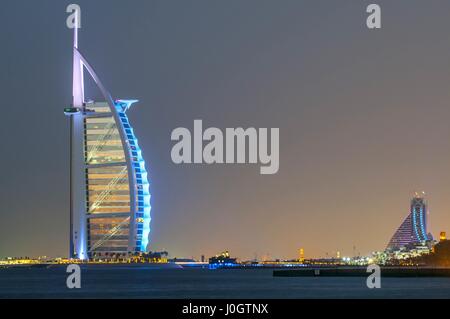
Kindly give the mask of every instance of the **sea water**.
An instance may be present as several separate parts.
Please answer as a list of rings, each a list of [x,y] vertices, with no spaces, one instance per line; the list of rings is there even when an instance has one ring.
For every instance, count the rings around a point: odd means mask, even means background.
[[[105,266],[81,269],[81,289],[68,289],[66,285],[67,274],[64,267],[44,268],[20,268],[0,269],[0,298],[193,298],[348,298],[450,298],[450,278],[381,278],[381,289],[368,289],[366,283],[366,278],[362,277],[273,277],[271,269],[220,269],[216,270],[202,269],[158,269],[140,268],[120,269]]]

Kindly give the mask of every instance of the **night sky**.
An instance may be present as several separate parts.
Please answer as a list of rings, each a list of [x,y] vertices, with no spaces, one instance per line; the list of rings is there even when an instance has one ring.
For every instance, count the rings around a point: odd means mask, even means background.
[[[151,250],[168,250],[172,256],[200,258],[201,253],[210,256],[228,248],[232,255],[246,259],[268,255],[273,258],[294,258],[302,246],[306,257],[334,255],[338,249],[342,255],[353,255],[353,245],[362,254],[383,249],[408,212],[410,198],[414,191],[426,191],[430,209],[430,229],[435,236],[442,230],[450,230],[450,1],[281,0],[175,1],[77,1],[82,9],[82,28],[80,32],[80,50],[94,67],[114,98],[136,98],[140,100],[128,113],[150,171],[152,198]],[[1,151],[0,256],[67,256],[69,243],[69,122],[62,112],[71,102],[72,32],[66,26],[66,7],[71,1],[2,0],[0,4],[0,90],[2,98]],[[177,127],[192,128],[194,119],[202,119],[204,127],[280,127],[280,169],[277,175],[259,175],[259,165],[174,165],[171,160],[171,131]],[[367,4],[374,2],[382,6],[382,30],[368,30],[365,24]],[[97,93],[88,84],[86,97],[95,97]]]

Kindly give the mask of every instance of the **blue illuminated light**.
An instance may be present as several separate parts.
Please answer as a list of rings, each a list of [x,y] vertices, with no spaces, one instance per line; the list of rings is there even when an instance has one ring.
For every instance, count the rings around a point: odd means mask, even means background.
[[[125,113],[130,107],[133,104],[137,102],[137,100],[117,100],[116,105],[122,124],[126,133],[127,139],[130,146],[132,166],[134,169],[134,179],[136,183],[137,192],[136,196],[136,210],[140,214],[136,213],[136,218],[142,218],[144,223],[137,223],[139,229],[136,244],[139,251],[146,252],[149,241],[151,215],[151,206],[150,202],[151,198],[150,189],[149,191],[150,185],[148,180],[148,176],[144,159],[143,160],[142,152],[138,144],[138,141],[134,134],[134,131],[129,124],[128,118]]]
[[[414,231],[416,235],[417,240],[420,240],[420,237],[417,229],[416,216],[416,208],[414,207],[413,206],[412,211],[413,225]]]
[[[424,213],[423,208],[422,206],[420,209],[420,221],[421,229],[423,236],[424,240],[428,240],[428,239],[425,228],[424,223],[424,215],[423,217]]]
[[[209,264],[209,269],[213,269],[226,268],[236,267],[240,265],[236,263],[211,263],[213,264]]]

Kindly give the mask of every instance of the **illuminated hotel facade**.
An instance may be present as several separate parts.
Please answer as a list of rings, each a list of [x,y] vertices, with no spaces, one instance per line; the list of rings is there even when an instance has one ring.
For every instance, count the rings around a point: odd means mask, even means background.
[[[403,222],[393,235],[387,246],[387,251],[393,251],[408,247],[415,245],[419,245],[433,240],[432,235],[427,230],[427,204],[423,195],[416,193],[414,197],[411,199],[410,212]]]
[[[70,108],[65,108],[65,113],[70,119],[70,257],[78,259],[115,258],[128,256],[133,254],[147,251],[148,239],[150,231],[150,194],[146,168],[142,153],[126,114],[137,100],[114,100],[101,82],[95,71],[78,49],[78,30],[74,27],[73,66],[73,102]],[[84,72],[85,68],[95,82],[105,101],[97,102],[84,101]]]

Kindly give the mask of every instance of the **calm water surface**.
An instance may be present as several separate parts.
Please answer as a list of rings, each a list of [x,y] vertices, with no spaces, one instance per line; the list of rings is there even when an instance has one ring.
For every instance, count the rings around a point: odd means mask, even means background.
[[[272,270],[260,269],[213,270],[201,269],[119,269],[104,267],[97,269],[82,269],[82,288],[70,290],[66,287],[67,275],[63,266],[49,269],[26,268],[22,269],[0,269],[0,298],[450,298],[450,278],[388,278],[382,279],[382,289],[368,289],[365,282],[366,278],[339,277],[335,278],[325,277],[298,277],[294,278],[272,277]]]

